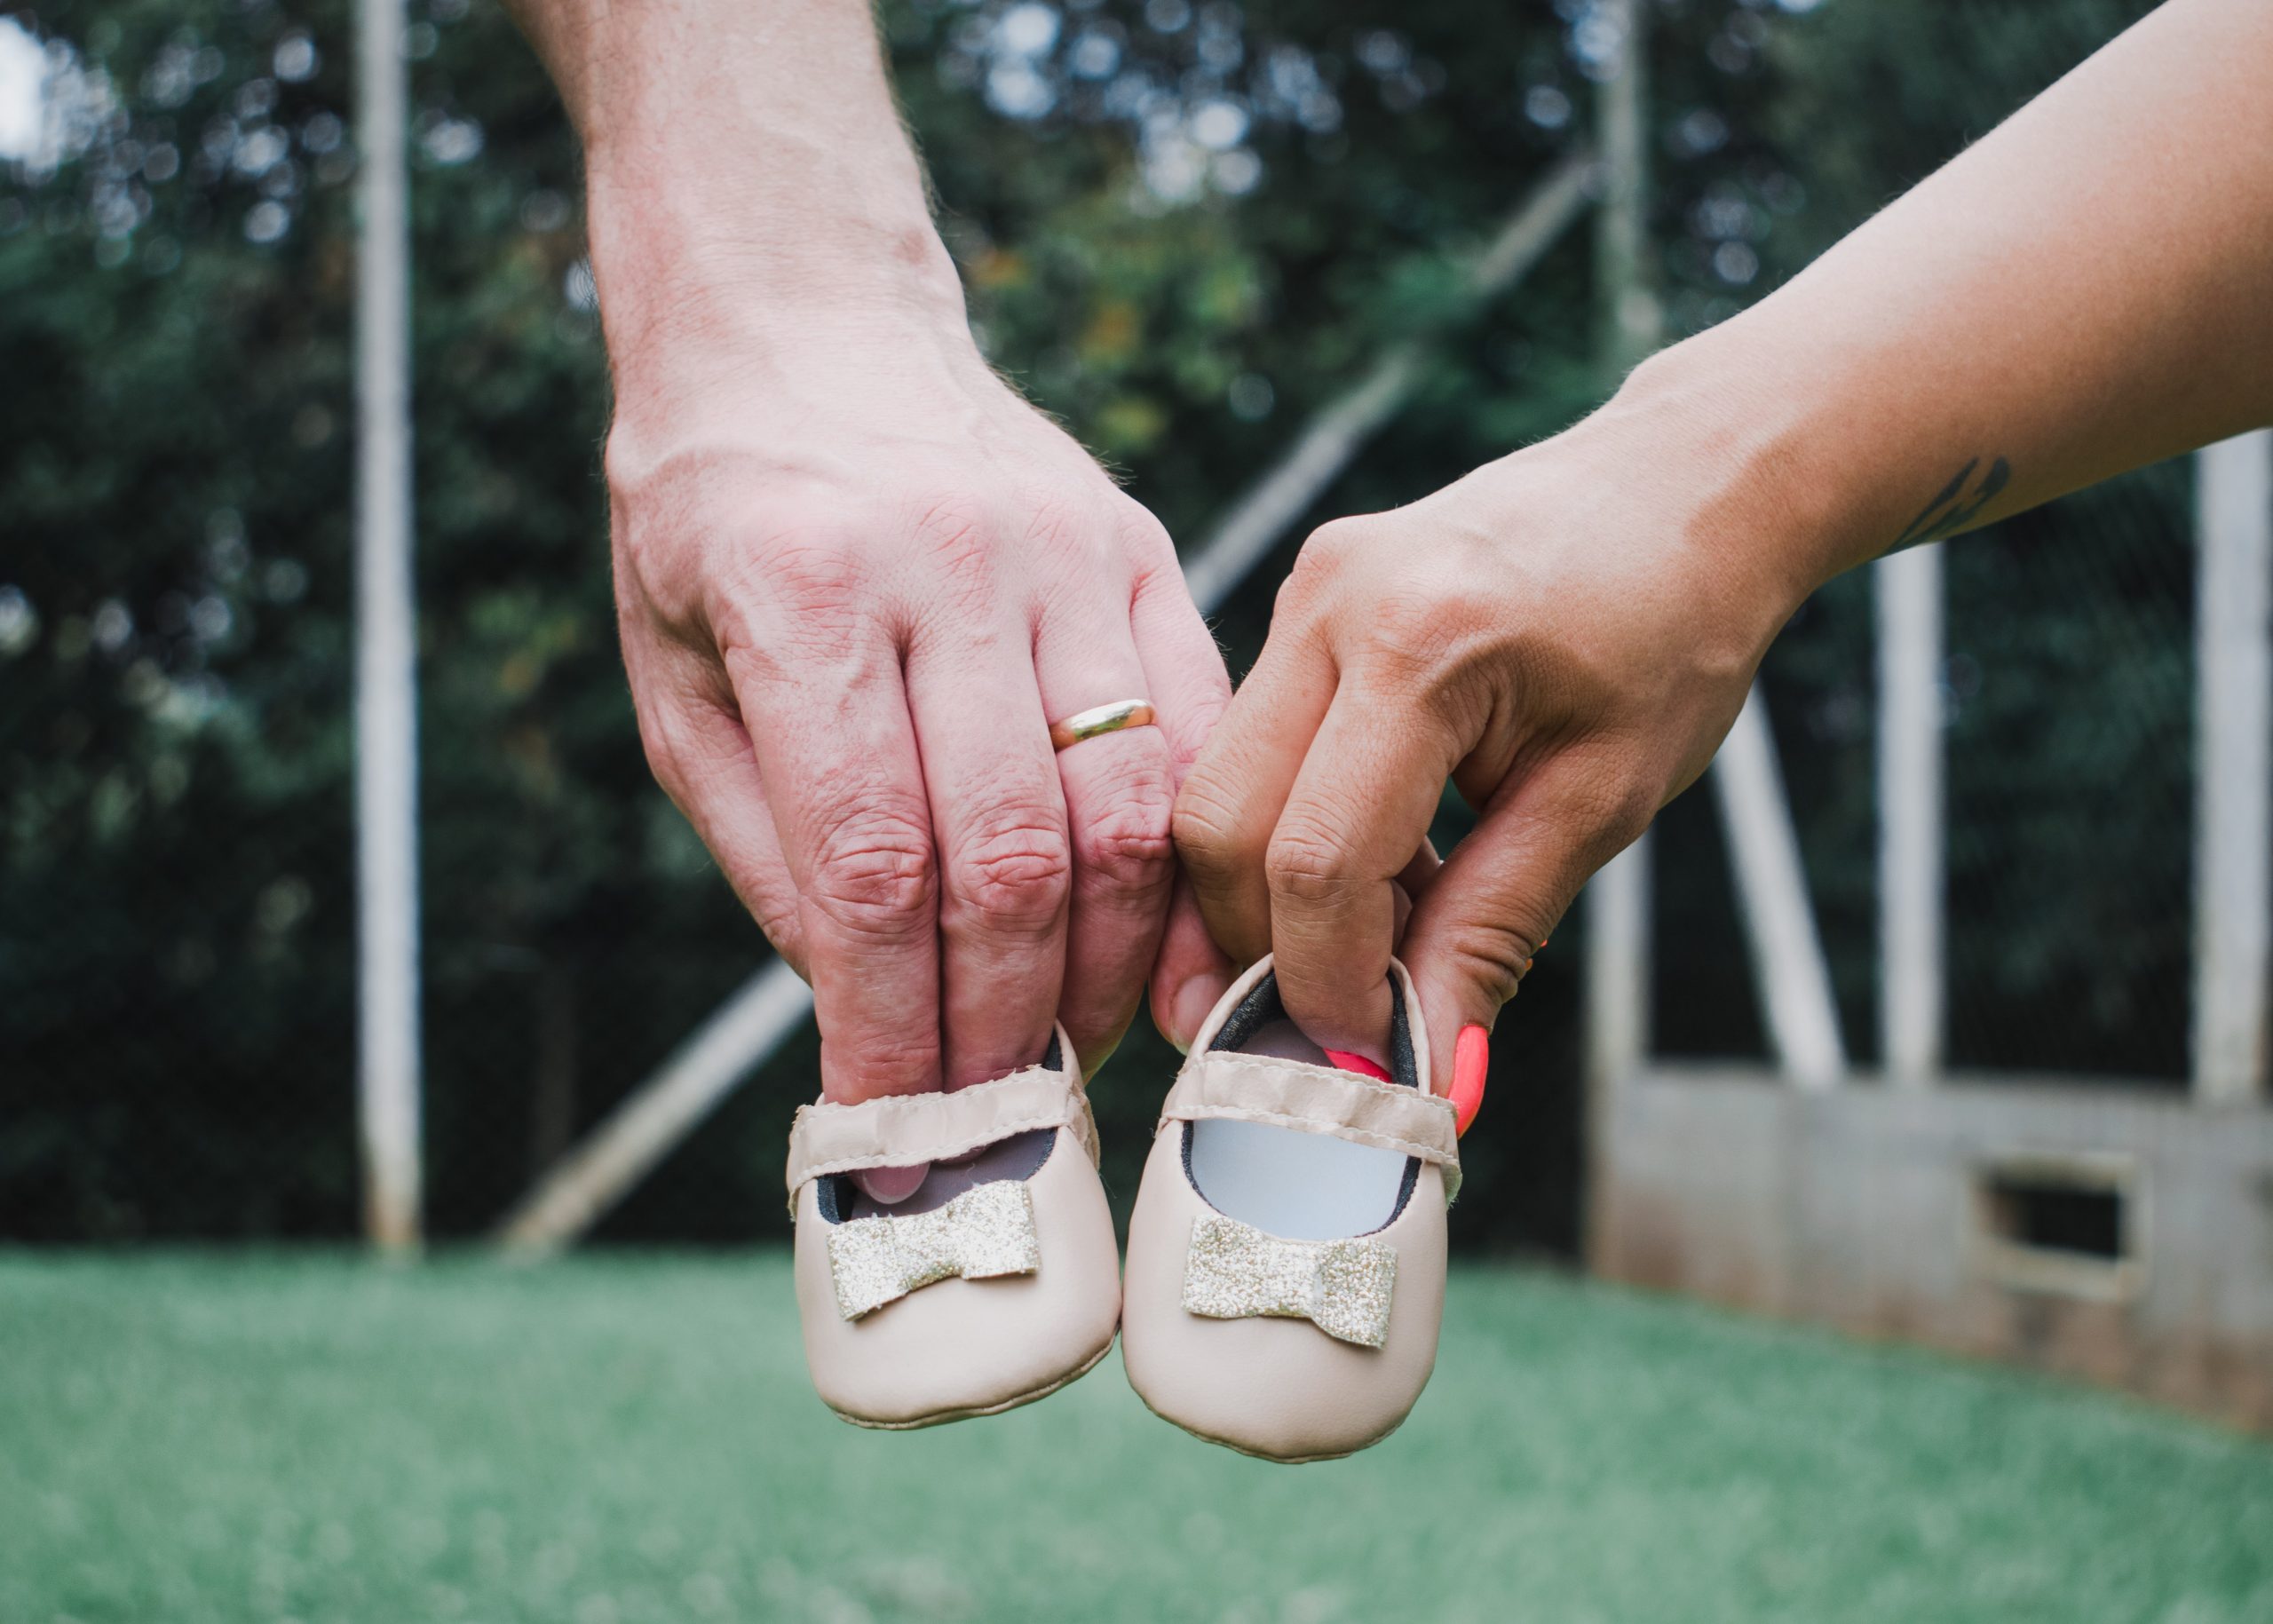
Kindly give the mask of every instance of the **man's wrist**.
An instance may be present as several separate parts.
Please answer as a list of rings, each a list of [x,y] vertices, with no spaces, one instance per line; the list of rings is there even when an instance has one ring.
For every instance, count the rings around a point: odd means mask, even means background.
[[[912,322],[947,334],[967,332],[960,281],[931,218],[923,171],[894,109],[867,0],[812,0],[796,7],[678,4],[567,8],[582,19],[581,33],[548,51],[575,113],[585,151],[592,263],[611,348],[618,361],[719,344],[741,353],[859,318],[901,329]]]
[[[690,324],[706,328],[723,321],[753,340],[775,329],[799,330],[829,310],[960,329],[967,325],[961,282],[920,194],[882,185],[831,186],[827,174],[789,178],[754,176],[746,166],[714,161],[703,170],[677,168],[666,162],[594,167],[589,184],[589,219],[593,269],[612,345],[669,341]]]

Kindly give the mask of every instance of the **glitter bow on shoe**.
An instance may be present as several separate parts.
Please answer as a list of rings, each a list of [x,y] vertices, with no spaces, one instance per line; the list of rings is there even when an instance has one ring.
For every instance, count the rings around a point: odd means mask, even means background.
[[[1195,1218],[1184,1274],[1183,1305],[1190,1313],[1216,1319],[1266,1316],[1305,1319],[1335,1339],[1374,1349],[1385,1343],[1395,1282],[1398,1253],[1387,1243],[1364,1239],[1312,1241],[1286,1240],[1223,1216]]]
[[[975,1186],[931,1212],[868,1216],[841,1224],[829,1232],[828,1246],[837,1303],[843,1319],[852,1321],[921,1287],[948,1278],[979,1279],[1034,1273],[1041,1263],[1030,1193],[1023,1181],[998,1180]]]

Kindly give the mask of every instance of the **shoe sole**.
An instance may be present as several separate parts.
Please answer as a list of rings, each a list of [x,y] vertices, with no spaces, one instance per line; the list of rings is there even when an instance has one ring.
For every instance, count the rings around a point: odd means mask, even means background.
[[[910,1419],[885,1421],[859,1416],[833,1407],[830,1411],[844,1422],[867,1430],[905,1431],[1002,1414],[1051,1396],[1092,1371],[1112,1350],[1117,1332],[1081,1365],[1047,1384],[990,1405],[943,1410]]]

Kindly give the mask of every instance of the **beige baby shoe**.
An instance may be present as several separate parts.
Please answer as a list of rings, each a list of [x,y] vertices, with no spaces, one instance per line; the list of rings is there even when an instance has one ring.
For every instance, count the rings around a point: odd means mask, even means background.
[[[1153,1411],[1199,1436],[1252,1455],[1291,1462],[1338,1458],[1382,1440],[1403,1421],[1430,1378],[1437,1347],[1446,1278],[1446,1208],[1460,1181],[1454,1106],[1430,1091],[1426,1030],[1404,966],[1392,963],[1396,998],[1386,1080],[1336,1067],[1287,1018],[1267,957],[1231,988],[1203,1026],[1167,1099],[1130,1224],[1124,1287],[1122,1353],[1130,1384]]]
[[[1098,1143],[1071,1042],[1060,1027],[1041,1065],[962,1090],[802,1107],[792,1129],[787,1178],[796,1226],[795,1275],[809,1370],[821,1398],[844,1420],[870,1428],[910,1429],[1006,1410],[1051,1393],[1092,1368],[1113,1344],[1120,1299],[1113,1226],[1096,1168]],[[912,1198],[889,1208],[874,1204],[846,1175],[859,1169],[929,1163],[934,1164]]]

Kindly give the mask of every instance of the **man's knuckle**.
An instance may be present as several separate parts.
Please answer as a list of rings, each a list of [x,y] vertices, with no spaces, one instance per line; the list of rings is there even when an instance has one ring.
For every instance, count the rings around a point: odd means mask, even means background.
[[[1034,930],[1053,923],[1065,903],[1073,861],[1065,832],[1052,822],[1033,818],[992,827],[965,841],[947,860],[946,878],[948,898],[957,912],[987,931],[1014,932]]]
[[[1079,867],[1090,883],[1117,892],[1141,892],[1153,890],[1168,876],[1176,852],[1171,835],[1173,798],[1164,772],[1132,772],[1122,779],[1111,798],[1073,832]]]
[[[1051,551],[1073,549],[1095,550],[1109,527],[1097,522],[1093,503],[1063,488],[1045,487],[1032,492],[1025,501],[1026,514],[1025,533],[1031,541]]]
[[[923,1037],[890,1029],[872,1030],[833,1021],[824,1021],[824,1046],[843,1061],[842,1073],[860,1079],[863,1099],[909,1093],[935,1083],[939,1058],[936,1037],[927,1043]]]
[[[993,567],[994,533],[991,503],[981,494],[961,487],[936,491],[922,502],[914,525],[915,537],[935,565],[952,577],[989,574]]]
[[[867,560],[855,538],[844,534],[835,520],[772,525],[756,533],[741,552],[744,568],[735,573],[753,585],[762,585],[793,610],[839,602],[857,590],[867,573]]]
[[[1159,519],[1147,509],[1132,499],[1121,497],[1118,508],[1118,531],[1124,553],[1131,564],[1133,576],[1139,583],[1172,576],[1181,579],[1180,561],[1172,538]]]
[[[897,939],[930,927],[937,899],[937,876],[926,820],[916,809],[873,805],[840,821],[820,842],[812,867],[809,899],[830,923],[850,934]]]
[[[1349,517],[1331,520],[1317,528],[1305,542],[1297,561],[1306,558],[1313,570],[1331,573],[1347,566],[1369,543],[1374,527],[1365,517]]]

